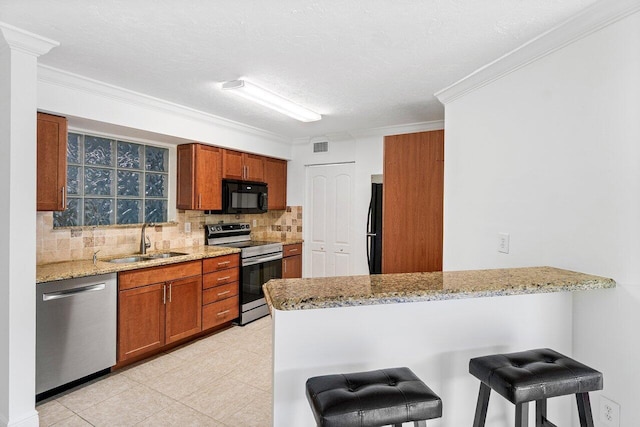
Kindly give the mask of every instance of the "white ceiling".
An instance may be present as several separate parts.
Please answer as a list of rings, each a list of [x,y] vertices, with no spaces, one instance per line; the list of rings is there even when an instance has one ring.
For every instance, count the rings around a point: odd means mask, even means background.
[[[443,119],[443,108],[433,94],[584,9],[596,0],[291,0],[264,1],[232,0],[62,0],[0,0],[0,21],[60,42],[60,46],[39,59],[41,63],[293,138],[327,135],[355,130]],[[323,121],[302,123],[219,90],[219,82],[244,78],[282,95],[323,115]]]

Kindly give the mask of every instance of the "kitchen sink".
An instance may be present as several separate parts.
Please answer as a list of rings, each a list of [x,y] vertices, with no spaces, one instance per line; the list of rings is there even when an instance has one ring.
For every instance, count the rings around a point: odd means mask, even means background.
[[[145,256],[150,259],[158,259],[171,258],[171,257],[187,255],[186,253],[176,252],[167,252],[163,253],[149,254]]]
[[[116,258],[107,261],[113,263],[132,263],[152,260],[157,259],[164,259],[179,256],[188,255],[186,253],[176,252],[163,252],[165,253],[160,253],[141,255],[136,255],[124,257]]]
[[[150,259],[146,256],[129,256],[127,257],[115,258],[108,261],[108,262],[115,263],[131,263],[143,261],[146,261]]]

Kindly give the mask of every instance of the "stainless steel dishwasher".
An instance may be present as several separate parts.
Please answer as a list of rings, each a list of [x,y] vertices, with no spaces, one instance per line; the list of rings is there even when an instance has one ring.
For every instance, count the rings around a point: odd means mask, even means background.
[[[36,391],[37,395],[111,367],[116,363],[117,281],[116,273],[37,284],[36,319]]]

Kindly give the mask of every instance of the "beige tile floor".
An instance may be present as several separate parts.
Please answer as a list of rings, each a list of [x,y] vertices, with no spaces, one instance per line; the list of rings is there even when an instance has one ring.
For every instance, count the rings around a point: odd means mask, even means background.
[[[117,371],[92,382],[68,391],[39,403],[36,408],[40,417],[40,426],[263,426],[271,426],[272,374],[272,319],[268,316],[242,327],[234,327],[162,354],[154,358]]]

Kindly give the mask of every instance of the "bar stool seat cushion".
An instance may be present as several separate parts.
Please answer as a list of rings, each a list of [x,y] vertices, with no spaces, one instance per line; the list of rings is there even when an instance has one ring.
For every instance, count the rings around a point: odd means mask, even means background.
[[[471,359],[469,365],[469,372],[508,400],[515,404],[570,394],[583,393],[603,389],[603,377],[601,373],[577,361],[547,348],[507,354],[497,354]]]
[[[318,425],[327,427],[334,426],[346,427],[353,426],[376,426],[431,419],[442,416],[442,403],[440,398],[408,368],[402,367],[355,373],[330,375],[308,378],[306,385],[306,393]]]

